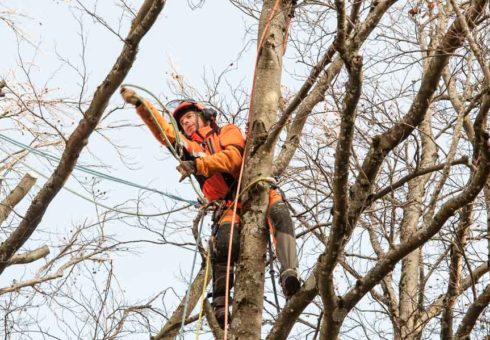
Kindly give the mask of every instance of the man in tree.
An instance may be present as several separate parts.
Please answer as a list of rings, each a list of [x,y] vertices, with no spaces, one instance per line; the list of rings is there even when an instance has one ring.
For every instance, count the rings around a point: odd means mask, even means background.
[[[233,218],[233,200],[236,194],[236,185],[240,172],[245,141],[240,129],[235,124],[229,124],[220,128],[216,123],[216,111],[205,107],[201,104],[190,100],[180,101],[172,113],[180,131],[176,131],[148,101],[144,100],[145,106],[133,90],[122,88],[121,94],[125,102],[135,105],[137,112],[159,142],[166,145],[165,137],[161,134],[162,130],[172,145],[182,150],[182,161],[177,169],[182,175],[180,181],[193,174],[199,183],[205,197],[210,201],[221,201],[220,209],[216,210],[213,219],[212,255],[213,281],[213,306],[218,323],[224,328],[225,310],[225,300],[226,288],[226,277],[229,239],[233,219],[235,225],[232,237],[232,246],[229,288],[233,287],[234,265],[238,258],[240,242],[239,213]],[[287,207],[278,191],[270,189],[269,196],[268,221],[271,227],[277,255],[281,266],[280,281],[285,297],[288,299],[298,291],[300,287],[297,270],[298,264],[293,223]],[[151,109],[151,114],[147,108]]]

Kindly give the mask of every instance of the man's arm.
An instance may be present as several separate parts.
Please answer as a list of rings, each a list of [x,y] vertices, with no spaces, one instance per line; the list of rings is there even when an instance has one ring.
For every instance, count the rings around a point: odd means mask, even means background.
[[[160,113],[150,102],[145,99],[144,102],[137,106],[136,110],[138,114],[149,128],[157,140],[162,144],[167,145],[165,138],[162,134],[161,130],[164,132],[171,144],[175,143],[176,137],[176,133],[172,125],[167,122]],[[147,107],[152,111],[154,119],[152,117],[151,113],[148,111]],[[180,138],[184,139],[184,135],[180,135]]]
[[[162,130],[171,144],[175,143],[176,137],[176,133],[172,125],[165,120],[160,113],[149,101],[145,100],[141,101],[139,96],[137,96],[135,91],[121,86],[120,93],[124,101],[135,106],[137,112],[151,131],[157,140],[162,144],[167,145],[165,138],[162,134]]]

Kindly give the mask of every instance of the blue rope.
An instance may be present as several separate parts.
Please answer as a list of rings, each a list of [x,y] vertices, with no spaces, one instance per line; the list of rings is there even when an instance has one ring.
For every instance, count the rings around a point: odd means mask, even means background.
[[[111,211],[128,215],[132,216],[145,217],[155,217],[168,215],[188,208],[192,206],[190,204],[175,208],[175,209],[161,213],[155,213],[151,214],[145,213],[135,212],[118,209],[105,205],[85,196],[70,188],[66,184],[62,188],[81,198],[89,202],[106,209]],[[19,162],[38,175],[48,180],[49,177],[28,164],[19,158],[13,157]],[[0,146],[0,150],[8,154],[9,152]]]
[[[75,165],[75,168],[86,173],[118,183],[137,188],[156,193],[174,200],[183,202],[197,206],[199,205],[199,202],[187,199],[155,189],[151,188],[126,180],[111,176],[95,170],[89,168],[81,165]],[[1,139],[19,147],[29,150],[31,152],[56,162],[60,163],[60,158],[17,141],[0,133],[0,139]]]

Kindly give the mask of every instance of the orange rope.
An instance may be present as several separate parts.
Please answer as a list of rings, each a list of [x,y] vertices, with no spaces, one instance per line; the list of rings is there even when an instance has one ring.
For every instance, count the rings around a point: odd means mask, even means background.
[[[224,340],[227,340],[228,330],[228,322],[229,294],[230,284],[229,279],[231,264],[232,244],[238,201],[239,195],[236,194],[233,211],[228,246],[225,292],[225,309],[224,332]],[[254,91],[256,82],[256,71],[259,59],[260,53],[263,47],[264,40],[267,33],[273,17],[277,9],[280,0],[276,0],[276,1],[265,26],[258,46],[255,67],[254,66],[253,80],[249,113],[247,128],[247,134],[253,115],[253,109],[252,111]],[[240,191],[242,181],[244,166],[244,160],[246,156],[246,149],[242,160],[236,192],[239,193]]]
[[[233,210],[229,239],[228,247],[227,262],[226,279],[225,290],[225,310],[224,333],[224,340],[227,340],[228,324],[229,293],[230,285],[229,279],[231,264],[232,242],[233,241],[234,225],[236,217],[236,213],[238,202],[238,193],[235,199]],[[242,163],[240,171],[239,180],[237,186],[237,194],[241,186],[242,176],[244,167],[244,163],[242,159]]]

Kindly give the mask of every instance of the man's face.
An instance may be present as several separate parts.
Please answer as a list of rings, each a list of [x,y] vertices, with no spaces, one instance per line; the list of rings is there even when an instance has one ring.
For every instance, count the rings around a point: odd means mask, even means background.
[[[201,116],[197,112],[193,111],[189,111],[186,113],[181,117],[179,122],[186,135],[186,136],[190,137],[199,128],[204,126],[205,125],[204,121]]]

